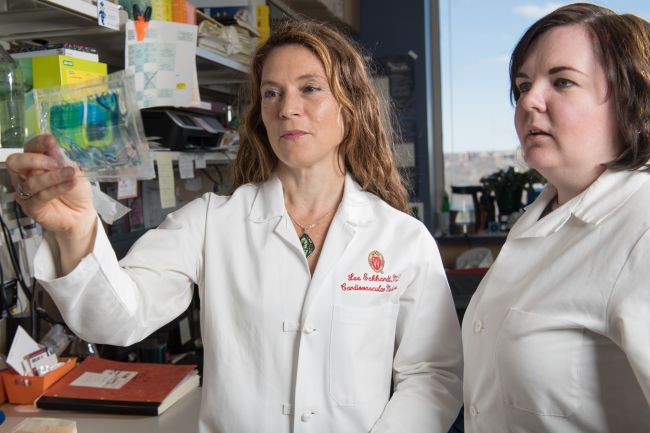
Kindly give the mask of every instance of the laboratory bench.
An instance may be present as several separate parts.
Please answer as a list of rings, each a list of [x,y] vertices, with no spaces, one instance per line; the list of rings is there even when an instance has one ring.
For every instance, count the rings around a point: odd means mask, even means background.
[[[42,410],[30,405],[21,405],[3,404],[0,408],[5,414],[6,419],[0,427],[0,432],[9,432],[25,418],[30,417],[40,417],[66,419],[76,421],[78,433],[145,433],[149,432],[164,433],[198,433],[198,422],[201,399],[201,388],[197,388],[182,398],[159,416],[143,416],[107,414],[67,411]]]

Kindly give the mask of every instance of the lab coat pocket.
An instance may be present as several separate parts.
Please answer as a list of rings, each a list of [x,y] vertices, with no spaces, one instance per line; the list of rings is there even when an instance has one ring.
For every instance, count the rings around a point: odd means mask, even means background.
[[[352,406],[370,401],[381,396],[388,397],[390,390],[396,321],[400,304],[389,303],[384,305],[366,307],[334,306],[330,341],[330,375],[329,379],[331,396],[340,406]]]
[[[541,415],[562,417],[569,416],[578,409],[581,403],[581,363],[584,355],[583,338],[584,328],[579,324],[559,318],[514,309],[510,309],[499,332],[497,340],[497,371],[504,403],[514,408]]]

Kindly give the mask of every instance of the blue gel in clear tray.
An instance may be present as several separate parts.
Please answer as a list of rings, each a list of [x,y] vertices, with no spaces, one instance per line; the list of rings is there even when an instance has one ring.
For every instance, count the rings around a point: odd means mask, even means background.
[[[123,139],[129,137],[121,134],[120,127],[119,97],[114,91],[98,95],[90,95],[82,101],[61,103],[50,107],[50,128],[69,158],[79,163],[81,167],[95,169],[109,166],[130,165],[132,156],[118,143],[114,143],[114,138]],[[124,152],[118,152],[121,147]]]
[[[52,133],[57,140],[65,157],[77,163],[80,169],[90,175],[105,178],[119,178],[124,173],[135,174],[142,167],[143,157],[148,150],[134,88],[135,84],[132,75],[121,71],[98,80],[85,82],[78,85],[35,89],[35,104],[40,133]]]

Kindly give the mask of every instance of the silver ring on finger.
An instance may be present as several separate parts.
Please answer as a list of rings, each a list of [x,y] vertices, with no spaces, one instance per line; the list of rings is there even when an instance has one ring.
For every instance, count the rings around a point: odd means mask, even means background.
[[[28,200],[32,198],[33,194],[24,190],[22,186],[22,184],[18,183],[16,187],[16,191],[21,199],[24,200]]]

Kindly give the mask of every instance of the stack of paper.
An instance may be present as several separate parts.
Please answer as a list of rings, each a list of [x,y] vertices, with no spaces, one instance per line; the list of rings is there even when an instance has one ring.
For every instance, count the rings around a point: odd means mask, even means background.
[[[198,28],[198,46],[211,50],[246,65],[250,64],[255,49],[256,41],[256,32],[251,26],[239,20],[234,20],[232,25],[226,25],[222,24],[202,13],[197,11],[197,15],[200,21]]]

